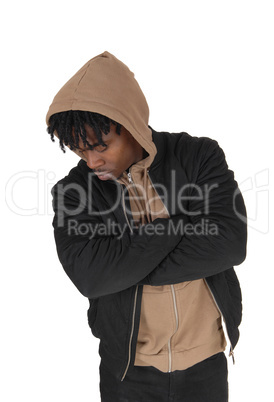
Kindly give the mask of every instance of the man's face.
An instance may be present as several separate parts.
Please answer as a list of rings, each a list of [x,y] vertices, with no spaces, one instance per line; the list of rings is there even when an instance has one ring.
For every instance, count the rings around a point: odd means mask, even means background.
[[[116,132],[116,126],[112,124],[110,126],[110,132],[106,135],[102,133],[102,139],[106,146],[99,145],[94,131],[90,126],[85,125],[87,136],[87,140],[89,144],[94,146],[94,149],[85,148],[81,138],[79,141],[79,146],[78,151],[80,151],[83,159],[87,162],[88,167],[91,168],[100,180],[114,180],[120,177],[126,169],[143,158],[143,149],[139,143],[134,138],[124,127],[121,127],[121,132],[119,136]]]

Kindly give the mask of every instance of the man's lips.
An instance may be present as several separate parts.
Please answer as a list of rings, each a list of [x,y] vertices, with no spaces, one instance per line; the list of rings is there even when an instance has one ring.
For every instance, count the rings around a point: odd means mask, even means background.
[[[112,172],[95,172],[97,171],[93,172],[96,174],[99,179],[104,180],[112,179],[113,177]]]

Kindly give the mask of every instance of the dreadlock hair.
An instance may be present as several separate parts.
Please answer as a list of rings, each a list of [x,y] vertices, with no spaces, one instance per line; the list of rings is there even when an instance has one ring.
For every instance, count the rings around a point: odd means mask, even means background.
[[[115,121],[98,113],[85,111],[71,110],[54,114],[50,117],[47,131],[50,135],[53,142],[55,141],[54,136],[55,130],[58,134],[60,147],[64,153],[66,152],[64,145],[68,146],[72,150],[79,148],[79,139],[83,140],[84,147],[88,147],[89,149],[93,149],[92,145],[88,143],[86,135],[85,124],[89,125],[94,131],[99,144],[105,146],[106,146],[102,139],[102,133],[107,135],[110,130],[110,125],[113,124],[116,126],[116,133],[120,136],[121,125]]]

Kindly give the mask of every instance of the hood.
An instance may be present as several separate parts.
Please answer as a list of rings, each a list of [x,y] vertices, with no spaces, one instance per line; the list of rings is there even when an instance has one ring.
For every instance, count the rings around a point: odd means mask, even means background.
[[[134,76],[127,66],[110,53],[106,51],[90,60],[60,89],[60,91],[55,96],[46,116],[46,123],[49,124],[49,120],[51,115],[59,112],[71,110],[78,110],[94,112],[104,115],[116,121],[126,128],[147,152],[149,156],[146,160],[145,166],[149,166],[155,157],[156,152],[156,148],[152,140],[152,134],[151,130],[148,126],[149,110],[145,97]]]

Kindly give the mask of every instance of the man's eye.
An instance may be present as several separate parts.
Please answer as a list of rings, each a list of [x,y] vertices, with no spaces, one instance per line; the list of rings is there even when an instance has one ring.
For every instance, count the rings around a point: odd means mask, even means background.
[[[94,145],[92,149],[87,148],[83,150],[82,150],[78,148],[78,152],[82,155],[84,156],[84,153],[90,150],[93,151],[95,150],[96,151],[100,153],[104,152],[108,147],[108,145],[106,144],[98,144]]]
[[[94,146],[94,150],[95,150],[100,153],[105,151],[106,150],[108,146],[105,144],[106,145],[100,144],[98,144],[95,148]]]

